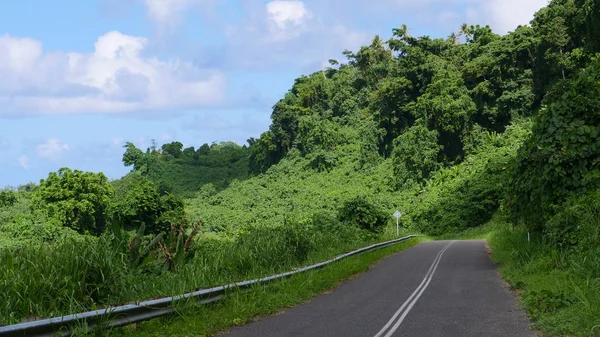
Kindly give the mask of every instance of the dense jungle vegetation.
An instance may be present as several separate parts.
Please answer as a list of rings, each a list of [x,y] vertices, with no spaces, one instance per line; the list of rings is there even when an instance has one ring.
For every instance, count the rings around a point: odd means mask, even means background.
[[[345,60],[330,60],[330,68],[297,79],[285,96],[274,105],[269,130],[243,146],[232,143],[205,144],[196,149],[174,142],[142,151],[128,142],[122,162],[133,170],[120,180],[110,181],[102,174],[61,169],[40,182],[0,191],[0,292],[7,299],[0,302],[0,324],[14,323],[30,317],[45,317],[134,300],[172,294],[290,268],[395,235],[394,210],[401,209],[403,230],[436,236],[460,233],[485,233],[512,287],[523,289],[523,303],[539,326],[552,334],[589,335],[600,318],[600,119],[600,2],[593,0],[552,0],[530,23],[506,35],[495,34],[490,27],[466,24],[446,38],[412,37],[405,26],[393,30],[393,36],[387,41],[377,36],[359,51],[344,51]]]

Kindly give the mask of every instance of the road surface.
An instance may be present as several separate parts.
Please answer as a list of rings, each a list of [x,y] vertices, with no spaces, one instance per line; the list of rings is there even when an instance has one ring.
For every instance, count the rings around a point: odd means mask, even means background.
[[[328,337],[453,336],[459,337],[476,336],[535,336],[529,327],[529,321],[524,311],[518,307],[515,297],[507,288],[489,257],[484,240],[467,241],[436,241],[423,243],[385,259],[365,273],[342,284],[331,292],[320,296],[308,302],[289,309],[280,314],[263,318],[253,323],[232,329],[219,336],[226,337]]]

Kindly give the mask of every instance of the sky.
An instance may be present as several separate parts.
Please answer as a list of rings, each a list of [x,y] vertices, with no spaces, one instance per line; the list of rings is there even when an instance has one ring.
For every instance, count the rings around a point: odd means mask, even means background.
[[[129,171],[121,162],[124,142],[131,142],[144,150],[155,140],[159,145],[177,140],[187,147],[222,141],[234,141],[241,144],[267,130],[270,123],[271,108],[291,87],[295,78],[323,69],[329,59],[345,60],[341,53],[347,49],[355,52],[377,35],[387,39],[394,28],[406,23],[412,36],[445,37],[458,30],[461,23],[490,25],[496,33],[504,34],[531,20],[535,12],[547,4],[545,0],[201,0],[22,0],[0,2],[0,187],[36,182],[62,167],[104,173],[111,179],[118,179]]]

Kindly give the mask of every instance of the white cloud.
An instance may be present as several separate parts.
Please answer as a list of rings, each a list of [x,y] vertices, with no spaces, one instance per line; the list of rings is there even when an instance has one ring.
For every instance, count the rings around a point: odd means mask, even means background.
[[[173,26],[178,23],[183,12],[194,4],[197,0],[145,0],[148,15],[152,21],[161,26]]]
[[[149,41],[145,38],[126,35],[114,30],[98,38],[93,53],[45,53],[40,42],[29,38],[17,38],[6,35],[0,37],[0,111],[0,115],[18,115],[24,112],[45,114],[100,113],[116,113],[121,112],[211,107],[222,103],[227,79],[218,71],[203,70],[178,59],[164,61],[144,54]]]
[[[58,159],[61,155],[70,150],[70,146],[64,143],[57,138],[50,138],[43,143],[36,145],[36,151],[37,155],[41,158],[53,160]]]
[[[247,9],[247,19],[228,29],[229,44],[232,60],[239,66],[257,68],[275,69],[282,64],[302,67],[302,72],[319,70],[322,63],[330,58],[339,57],[344,49],[355,50],[369,41],[372,35],[367,33],[353,30],[338,20],[331,20],[328,13],[314,11],[301,1],[291,1],[276,0],[265,3],[258,1],[251,1]]]
[[[178,26],[181,22],[183,18],[189,10],[195,7],[203,6],[206,9],[218,0],[144,0],[147,12],[147,14],[152,22],[156,25],[160,34],[162,34]]]
[[[387,0],[388,4],[392,5],[392,8],[399,9],[410,12],[411,15],[428,20],[433,16],[438,17],[438,23],[446,27],[449,23],[457,29],[462,22],[466,22],[470,24],[490,25],[496,33],[504,34],[515,29],[520,25],[527,25],[533,18],[534,13],[548,4],[548,0],[424,0],[418,1],[396,0]]]
[[[111,143],[116,146],[118,146],[122,144],[123,144],[124,138],[122,137],[112,137],[111,139]]]
[[[266,11],[268,15],[269,25],[269,30],[275,39],[285,39],[296,36],[302,32],[299,32],[311,17],[311,13],[307,9],[302,1],[290,1],[276,0],[266,4]]]
[[[18,159],[17,161],[20,167],[24,168],[25,169],[29,169],[30,167],[29,160],[28,156],[24,155],[21,155]]]
[[[533,19],[534,13],[543,7],[547,6],[548,0],[489,0],[485,2],[484,11],[491,16],[491,20],[490,24],[494,29],[496,31],[502,34],[515,29],[520,25],[527,25]]]

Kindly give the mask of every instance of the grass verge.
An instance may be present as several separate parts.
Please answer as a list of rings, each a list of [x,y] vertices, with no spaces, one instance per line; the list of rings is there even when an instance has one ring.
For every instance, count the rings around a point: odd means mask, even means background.
[[[450,233],[434,237],[438,240],[469,240],[482,239],[489,240],[492,233],[501,228],[499,224],[495,221],[491,221],[481,226],[473,227],[457,233]]]
[[[367,271],[371,265],[394,253],[402,251],[429,239],[425,238],[417,238],[402,243],[342,260],[337,263],[319,270],[312,271],[283,280],[275,282],[267,286],[257,286],[249,292],[237,293],[221,301],[208,305],[183,308],[178,311],[178,315],[174,315],[122,328],[111,330],[108,334],[114,336],[213,336],[218,332],[233,326],[245,324],[258,317],[276,313],[282,309],[291,307],[304,302],[335,286],[356,274]]]
[[[520,294],[521,304],[528,313],[533,323],[533,327],[541,331],[544,336],[600,336],[600,247],[588,247],[584,250],[561,250],[550,244],[538,235],[531,235],[531,241],[528,241],[527,230],[523,228],[512,228],[507,224],[500,230],[496,230],[488,235],[488,241],[492,249],[492,259],[501,265],[500,272],[511,288]]]

